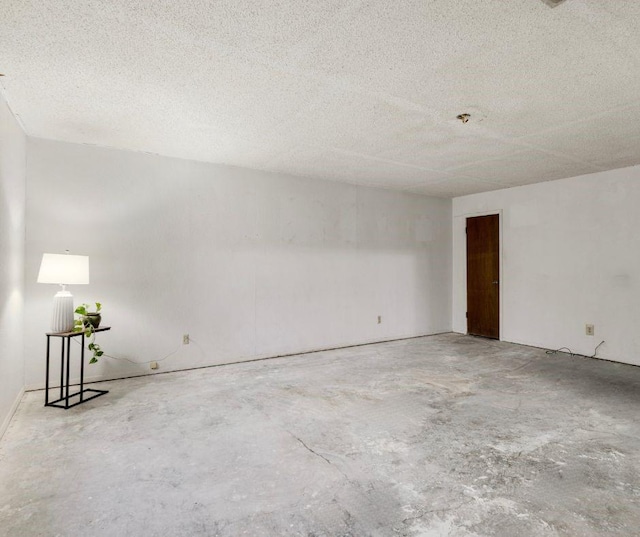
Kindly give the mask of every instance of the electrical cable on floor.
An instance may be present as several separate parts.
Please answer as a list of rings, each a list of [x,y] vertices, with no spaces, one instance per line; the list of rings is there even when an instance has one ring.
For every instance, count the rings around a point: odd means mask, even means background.
[[[593,355],[589,356],[589,358],[595,358],[599,348],[601,346],[605,343],[605,341],[604,339],[601,343],[596,346],[595,350]]]
[[[167,355],[162,358],[146,361],[137,361],[131,360],[127,358],[121,357],[117,357],[104,353],[102,357],[110,358],[119,361],[126,361],[135,365],[145,365],[149,364],[153,362],[161,362],[172,356],[178,352],[183,345],[184,344],[180,344],[176,349]],[[81,343],[74,339],[74,343],[75,342],[80,345]],[[190,341],[193,342],[192,338]]]
[[[153,360],[145,361],[140,362],[121,357],[116,357],[105,353],[103,356],[109,358],[120,361],[126,361],[133,364],[138,365],[145,365],[149,364],[153,362],[161,362],[172,356],[178,352],[182,344],[180,344],[176,349],[167,355],[162,358]]]
[[[567,351],[572,357],[577,356],[584,356],[590,358],[595,358],[597,354],[598,350],[605,342],[603,339],[596,347],[594,351],[594,354],[590,356],[582,355],[575,353],[570,349],[566,347],[562,347],[558,349],[552,350],[547,350],[546,353],[548,355],[552,355],[563,351]]]
[[[546,354],[551,355],[558,353],[558,352],[567,351],[572,357],[576,355],[572,350],[566,347],[562,347],[554,350],[548,350],[547,349]]]

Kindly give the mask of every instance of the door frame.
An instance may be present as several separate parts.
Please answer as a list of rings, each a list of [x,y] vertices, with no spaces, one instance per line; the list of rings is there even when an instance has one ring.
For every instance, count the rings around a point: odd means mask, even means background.
[[[499,215],[499,265],[500,269],[499,288],[499,340],[504,341],[503,323],[505,295],[504,290],[505,274],[503,262],[503,250],[504,246],[503,233],[503,226],[504,218],[502,209],[459,214],[454,215],[454,227],[453,231],[454,241],[453,247],[454,263],[454,275],[453,279],[454,293],[453,299],[454,313],[453,326],[455,332],[456,324],[456,318],[464,318],[464,333],[468,335],[468,328],[466,319],[467,303],[467,251],[466,220],[473,217],[495,215]],[[455,310],[462,308],[461,312]]]

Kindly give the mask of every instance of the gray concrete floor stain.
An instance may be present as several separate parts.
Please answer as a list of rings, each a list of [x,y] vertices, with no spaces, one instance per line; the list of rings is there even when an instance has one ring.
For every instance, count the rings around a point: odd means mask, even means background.
[[[68,411],[43,407],[43,392],[27,393],[0,445],[0,536],[314,536],[640,536],[640,368],[561,354],[549,356],[543,350],[447,333],[441,335],[270,360],[103,383],[110,394]]]

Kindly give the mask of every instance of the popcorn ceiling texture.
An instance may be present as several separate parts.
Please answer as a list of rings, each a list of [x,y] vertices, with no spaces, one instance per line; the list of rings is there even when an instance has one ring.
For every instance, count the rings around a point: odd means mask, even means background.
[[[449,197],[591,173],[640,163],[640,100],[637,90],[640,86],[640,3],[570,0],[553,9],[535,0],[411,0],[393,3],[386,0],[255,0],[187,1],[5,0],[0,4],[0,85],[12,109],[31,136],[112,147]],[[455,116],[470,112],[470,123],[462,124]]]

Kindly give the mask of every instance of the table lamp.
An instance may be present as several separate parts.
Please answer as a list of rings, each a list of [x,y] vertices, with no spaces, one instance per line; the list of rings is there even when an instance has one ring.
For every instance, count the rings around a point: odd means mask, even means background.
[[[51,325],[51,331],[55,333],[71,331],[74,325],[74,311],[72,294],[66,290],[66,285],[74,284],[89,284],[89,256],[44,253],[42,259],[37,281],[41,283],[53,283],[61,285],[61,289],[54,297],[54,304]]]

